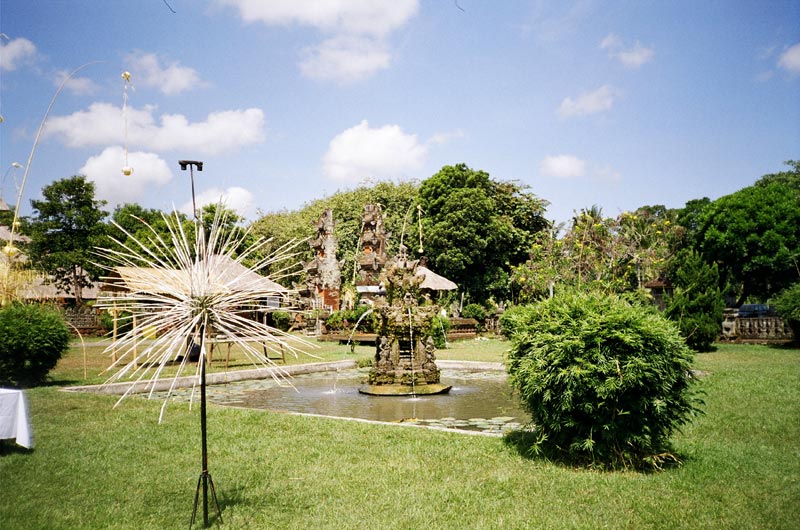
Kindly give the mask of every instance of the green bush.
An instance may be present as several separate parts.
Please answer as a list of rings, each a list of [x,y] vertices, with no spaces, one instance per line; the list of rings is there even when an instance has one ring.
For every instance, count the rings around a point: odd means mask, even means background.
[[[446,334],[450,327],[450,322],[448,318],[440,315],[436,315],[432,317],[430,327],[429,334],[434,340],[435,347],[439,349],[446,348],[447,344]]]
[[[522,333],[525,329],[528,315],[530,310],[528,306],[520,305],[507,308],[500,318],[500,332],[504,337],[508,339]]]
[[[800,282],[798,282],[780,292],[778,296],[774,299],[773,304],[778,313],[790,326],[794,334],[795,342],[800,344]]]
[[[478,323],[478,331],[483,331],[485,324],[487,316],[487,312],[485,308],[481,305],[476,303],[471,303],[464,307],[464,308],[460,315],[464,318],[470,318],[475,319]]]
[[[291,323],[291,316],[289,312],[279,310],[269,313],[271,323],[274,327],[283,331],[288,331],[290,327]]]
[[[363,316],[372,309],[370,305],[360,305],[350,310],[342,310],[333,312],[325,321],[326,328],[330,331],[335,331],[352,330],[358,322],[358,331],[366,333],[374,333],[377,326],[377,317],[374,312],[369,315]]]
[[[132,313],[120,310],[117,316],[117,333],[120,334],[126,333],[132,329]],[[100,326],[107,332],[113,332],[114,318],[109,311],[103,311],[99,317]]]
[[[526,408],[532,415],[534,430],[528,451],[576,464],[602,468],[656,468],[679,459],[670,451],[669,436],[699,411],[690,370],[692,355],[676,327],[653,308],[635,306],[615,295],[589,292],[564,292],[549,300],[504,314],[504,329],[512,331],[512,346],[507,364],[511,383],[519,393]]]
[[[55,309],[38,305],[11,304],[0,309],[0,385],[19,387],[29,387],[42,383],[50,370],[54,367],[69,347],[69,332],[61,314]]]
[[[674,293],[667,300],[665,316],[677,324],[689,347],[700,352],[712,351],[712,345],[720,335],[724,306],[724,300],[719,288],[719,276],[717,264],[708,265],[698,253],[689,251],[679,254],[674,261],[679,264],[670,275]]]

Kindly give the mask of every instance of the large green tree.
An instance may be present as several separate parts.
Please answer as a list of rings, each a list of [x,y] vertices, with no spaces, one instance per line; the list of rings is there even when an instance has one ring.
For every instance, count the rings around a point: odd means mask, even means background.
[[[791,171],[771,175],[766,175],[755,184],[714,201],[703,209],[698,224],[694,244],[707,262],[717,264],[727,294],[735,296],[737,307],[750,297],[764,301],[796,281],[800,275],[800,163],[790,161]]]
[[[72,293],[78,305],[82,303],[81,288],[89,286],[103,272],[94,263],[94,248],[108,244],[106,226],[102,221],[108,214],[102,209],[106,202],[95,199],[95,186],[81,174],[53,182],[42,189],[43,200],[31,200],[34,211],[30,225],[31,242],[29,246],[29,255],[36,266],[51,275],[56,285],[63,291]]]
[[[434,270],[457,283],[462,291],[468,293],[475,301],[482,302],[491,297],[503,299],[508,296],[511,267],[525,260],[536,233],[549,227],[549,223],[543,216],[547,202],[526,191],[524,187],[512,182],[496,182],[484,171],[471,169],[464,164],[444,167],[437,173],[420,184],[419,198],[423,211],[424,250]]]

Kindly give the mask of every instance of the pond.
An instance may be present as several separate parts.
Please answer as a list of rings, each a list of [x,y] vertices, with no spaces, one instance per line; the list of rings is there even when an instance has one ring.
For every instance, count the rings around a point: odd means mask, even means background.
[[[222,385],[207,386],[207,398],[209,402],[221,405],[387,422],[408,422],[424,426],[499,433],[507,429],[518,428],[530,418],[524,411],[517,397],[513,395],[503,372],[479,372],[442,369],[442,382],[453,386],[448,394],[418,397],[400,396],[370,396],[359,393],[358,389],[367,376],[368,369],[348,369],[339,371],[297,375],[291,380],[295,387],[281,386],[271,379],[241,381]],[[174,392],[174,399],[188,401],[191,389],[184,389]]]

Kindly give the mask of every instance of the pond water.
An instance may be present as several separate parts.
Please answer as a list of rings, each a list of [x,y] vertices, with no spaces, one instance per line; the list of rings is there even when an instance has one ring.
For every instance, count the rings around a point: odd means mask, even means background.
[[[442,370],[442,383],[453,386],[448,394],[416,397],[402,396],[370,396],[358,393],[358,388],[366,378],[368,369],[339,371],[299,375],[292,379],[295,388],[278,385],[273,379],[251,380],[207,387],[207,401],[217,404],[250,408],[313,414],[388,422],[411,422],[423,426],[454,428],[499,433],[507,429],[518,428],[530,417],[524,412],[517,397],[512,394],[505,374],[501,372],[475,372],[456,370]],[[188,400],[189,389],[175,392],[175,399]]]

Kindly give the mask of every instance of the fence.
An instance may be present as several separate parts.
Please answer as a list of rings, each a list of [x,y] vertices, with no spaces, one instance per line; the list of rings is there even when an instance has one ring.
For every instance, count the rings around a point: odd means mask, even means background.
[[[740,317],[737,309],[725,309],[722,327],[722,340],[740,342],[775,343],[783,343],[790,342],[794,339],[794,335],[788,324],[779,317],[775,316]]]

